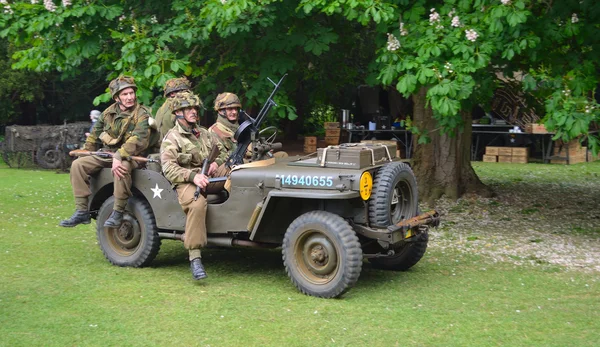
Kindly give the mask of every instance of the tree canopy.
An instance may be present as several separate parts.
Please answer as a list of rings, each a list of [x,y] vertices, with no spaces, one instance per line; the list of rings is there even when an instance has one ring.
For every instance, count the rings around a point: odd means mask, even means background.
[[[140,86],[139,97],[146,104],[160,102],[160,90],[167,79],[185,74],[195,82],[195,90],[209,104],[217,93],[226,89],[244,96],[246,107],[259,105],[272,88],[265,77],[278,77],[285,73],[290,75],[279,97],[278,117],[285,118],[306,117],[319,106],[348,107],[356,86],[366,82],[395,88],[405,95],[424,93],[427,107],[438,125],[434,128],[420,128],[414,123],[411,129],[424,144],[433,130],[448,134],[459,134],[469,119],[463,115],[475,104],[488,104],[501,76],[514,79],[545,105],[544,122],[557,139],[587,139],[589,146],[597,153],[600,143],[597,133],[590,133],[590,127],[599,121],[600,110],[594,96],[599,81],[600,5],[597,1],[537,0],[309,0],[287,1],[264,0],[148,1],[111,0],[13,1],[1,0],[4,10],[0,17],[0,37],[14,44],[13,68],[43,72],[56,71],[64,78],[75,78],[91,72],[106,74],[107,80],[121,74],[133,75]],[[96,102],[109,101],[108,92],[96,97]]]

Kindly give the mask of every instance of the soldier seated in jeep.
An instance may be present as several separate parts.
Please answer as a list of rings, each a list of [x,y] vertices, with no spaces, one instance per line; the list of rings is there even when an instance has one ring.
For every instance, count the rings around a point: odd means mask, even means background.
[[[167,134],[163,140],[161,147],[161,162],[164,175],[176,188],[178,201],[186,215],[184,246],[189,252],[191,271],[194,279],[198,280],[208,277],[201,261],[201,248],[207,244],[206,216],[207,206],[206,196],[195,193],[198,186],[206,193],[218,192],[224,189],[224,182],[209,183],[208,176],[215,174],[224,177],[227,173],[223,158],[217,158],[210,165],[207,171],[202,167],[204,160],[208,157],[213,145],[217,145],[219,152],[224,151],[217,139],[206,129],[197,125],[199,108],[202,104],[199,98],[190,92],[177,93],[172,103],[173,112],[176,118],[176,124]]]
[[[89,176],[98,172],[103,168],[111,167],[112,174],[114,178],[114,194],[115,200],[112,215],[106,220],[104,227],[120,227],[128,198],[132,196],[131,188],[132,184],[131,171],[137,167],[136,162],[129,160],[131,156],[137,156],[144,152],[149,145],[151,134],[149,120],[151,113],[150,109],[137,103],[136,92],[137,88],[133,78],[128,76],[120,76],[110,82],[109,87],[111,95],[115,102],[102,113],[84,144],[84,149],[90,151],[96,151],[99,147],[114,152],[113,156],[108,158],[96,156],[82,157],[72,162],[70,174],[76,209],[73,215],[68,219],[61,221],[59,225],[63,227],[73,227],[80,224],[90,224],[89,202],[88,198],[91,194]]]

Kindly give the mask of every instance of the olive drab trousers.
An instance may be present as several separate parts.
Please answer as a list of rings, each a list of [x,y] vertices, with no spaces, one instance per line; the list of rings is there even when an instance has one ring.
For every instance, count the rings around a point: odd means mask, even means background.
[[[194,195],[196,191],[196,185],[192,183],[183,183],[177,185],[176,189],[179,202],[186,216],[185,230],[184,247],[189,250],[199,249],[206,245],[207,241],[206,219],[207,209],[207,202],[205,197],[201,193],[195,201]],[[219,192],[224,189],[225,182],[215,182],[208,185],[205,191],[209,194],[214,194]],[[211,177],[220,177],[227,176],[230,170],[223,163]]]
[[[90,185],[90,176],[96,174],[103,168],[112,168],[112,158],[103,158],[96,156],[87,156],[85,157],[80,157],[72,162],[70,173],[70,177],[77,210],[88,211],[88,198],[91,194]],[[122,164],[127,168],[128,173],[121,179],[114,177],[114,190],[113,194],[115,198],[115,202],[114,209],[120,211],[124,211],[128,198],[132,195],[131,191],[132,181],[131,174],[132,170],[138,167],[137,163],[133,161],[122,160]]]

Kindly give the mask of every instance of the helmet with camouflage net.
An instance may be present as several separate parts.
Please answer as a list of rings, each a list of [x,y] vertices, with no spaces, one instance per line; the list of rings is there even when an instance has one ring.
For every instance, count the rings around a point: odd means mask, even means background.
[[[240,101],[237,95],[236,95],[232,93],[226,92],[218,95],[215,100],[214,107],[215,111],[218,111],[225,108],[234,107],[241,108],[242,106]]]
[[[178,110],[183,109],[189,107],[194,107],[198,109],[203,106],[203,104],[199,97],[189,91],[182,91],[177,93],[173,99],[172,106],[172,113],[174,113]]]
[[[120,76],[113,80],[109,83],[109,88],[111,93],[111,97],[114,98],[121,91],[127,88],[132,88],[137,91],[137,87],[134,81],[134,78],[130,76]]]
[[[177,92],[191,89],[191,84],[189,80],[185,77],[180,77],[182,78],[176,78],[170,79],[165,83],[164,92],[164,96],[167,97],[170,93],[175,92]]]

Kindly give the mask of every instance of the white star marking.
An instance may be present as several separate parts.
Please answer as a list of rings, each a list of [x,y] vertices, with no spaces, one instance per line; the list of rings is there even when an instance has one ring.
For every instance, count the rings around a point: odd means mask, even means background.
[[[158,184],[156,184],[155,188],[151,188],[151,191],[154,193],[153,198],[156,198],[158,196],[162,200],[161,193],[164,189],[159,188]]]

